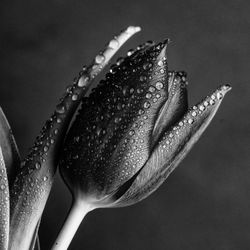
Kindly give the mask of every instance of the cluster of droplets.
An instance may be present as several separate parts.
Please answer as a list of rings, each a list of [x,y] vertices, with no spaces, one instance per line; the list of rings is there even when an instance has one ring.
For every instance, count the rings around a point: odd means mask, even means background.
[[[101,81],[97,88],[92,90],[90,96],[82,100],[82,107],[72,126],[66,141],[64,151],[64,158],[60,163],[76,178],[80,178],[83,186],[87,183],[86,178],[99,184],[101,191],[105,184],[110,185],[116,181],[124,181],[133,174],[141,167],[148,157],[149,137],[153,124],[155,115],[161,104],[167,96],[167,69],[165,51],[160,55],[166,44],[160,44],[155,46],[150,41],[145,44],[140,46],[135,50],[129,52],[126,58],[119,58],[116,64],[111,66],[110,71],[106,74],[106,79]]]
[[[182,138],[184,133],[186,133],[185,131],[195,125],[195,122],[202,122],[202,116],[206,114],[206,112],[210,112],[213,105],[217,104],[221,101],[224,96],[224,93],[228,90],[229,86],[225,85],[215,91],[212,95],[207,97],[197,105],[193,106],[187,113],[178,123],[177,125],[173,126],[171,130],[165,133],[165,134],[160,142],[159,141],[160,147],[162,152],[166,152],[171,151],[171,147],[176,145],[178,141],[181,137]]]
[[[186,88],[188,84],[187,80],[187,76],[186,72],[182,71],[177,71],[179,72],[174,71],[170,71],[168,72],[169,86],[169,97],[174,96],[178,90],[179,92],[181,88],[182,89],[186,89]]]

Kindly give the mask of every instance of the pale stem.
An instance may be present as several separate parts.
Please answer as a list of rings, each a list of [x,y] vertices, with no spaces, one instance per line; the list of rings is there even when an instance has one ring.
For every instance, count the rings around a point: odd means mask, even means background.
[[[63,226],[54,244],[51,249],[52,250],[66,250],[70,244],[75,234],[83,219],[86,215],[89,212],[95,208],[89,204],[88,204],[81,202],[77,200],[74,200],[71,208]]]

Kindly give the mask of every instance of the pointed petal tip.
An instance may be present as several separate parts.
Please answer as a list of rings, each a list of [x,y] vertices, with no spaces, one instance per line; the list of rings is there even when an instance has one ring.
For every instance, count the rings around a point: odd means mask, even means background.
[[[171,43],[171,40],[168,38],[167,38],[163,40],[164,41],[159,44],[162,46],[162,50],[166,50],[167,46]]]
[[[231,90],[233,88],[229,85],[231,84],[224,84],[226,85],[222,85],[220,88],[220,91],[224,93],[225,94]]]
[[[222,85],[217,88],[209,97],[210,98],[213,100],[222,100],[227,93],[228,92],[233,88],[228,84],[224,84],[226,85]]]
[[[169,42],[170,44],[170,39],[165,39],[164,41],[160,42],[156,45],[156,47],[159,51],[160,52],[158,57],[160,60],[163,59],[165,60],[167,57],[167,49]]]
[[[167,45],[171,43],[173,41],[169,38],[166,38],[162,41],[164,42],[162,43]]]

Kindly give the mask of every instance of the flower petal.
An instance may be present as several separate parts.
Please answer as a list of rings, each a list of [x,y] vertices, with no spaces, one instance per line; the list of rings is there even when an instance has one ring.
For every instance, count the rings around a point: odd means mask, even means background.
[[[3,155],[2,149],[0,146],[0,206],[1,204],[0,211],[0,249],[3,250],[7,250],[8,248],[9,234],[9,187],[8,183],[7,174],[5,163]]]
[[[186,87],[187,85],[186,77],[186,73],[181,71],[177,72],[173,72],[169,71],[168,90],[168,98],[163,106],[160,111],[156,122],[154,128],[152,135],[152,142],[151,147],[153,147],[158,140],[163,130],[166,130],[175,124],[186,112],[188,108],[188,104],[187,91]]]
[[[5,115],[3,111],[0,107],[0,145],[2,149],[2,153],[4,158],[5,165],[7,172],[9,185],[10,187],[13,183],[14,179],[18,169],[20,166],[20,158],[18,149],[12,131]]]
[[[145,198],[159,187],[162,183],[177,166],[180,162],[187,154],[203,133],[211,121],[220,105],[225,94],[232,88],[226,85],[219,88],[211,95],[189,110],[186,114],[171,130],[167,130],[163,136],[149,159],[145,165],[137,175],[131,186],[127,189],[118,201],[113,206],[125,206],[133,204]]]
[[[168,95],[167,90],[167,81],[168,77],[166,59],[166,49],[168,41],[154,46],[143,46],[133,53],[129,51],[128,56],[123,62],[115,67],[111,67],[111,71],[106,75],[106,80],[101,82],[99,86],[92,92],[90,96],[83,101],[83,108],[79,113],[74,122],[68,134],[65,144],[64,152],[62,155],[64,158],[61,163],[61,171],[65,179],[74,186],[78,183],[80,188],[84,194],[88,193],[97,200],[112,192],[134,175],[144,164],[148,158],[150,151],[149,147],[152,130],[157,116],[161,107],[165,101]]]
[[[65,95],[57,106],[55,112],[46,123],[36,141],[28,156],[23,163],[15,179],[14,185],[11,190],[11,212],[10,243],[9,250],[13,250],[20,249],[24,250],[29,249],[35,229],[43,211],[46,202],[51,189],[59,155],[59,151],[72,118],[82,98],[87,92],[94,78],[107,64],[111,58],[118,50],[129,38],[140,30],[140,28],[131,26],[113,39],[111,41],[105,49],[96,56],[92,63],[81,72],[72,86],[68,88]]]

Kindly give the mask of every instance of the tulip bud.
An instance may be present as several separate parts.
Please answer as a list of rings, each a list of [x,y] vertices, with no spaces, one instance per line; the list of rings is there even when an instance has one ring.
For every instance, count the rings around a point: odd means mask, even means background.
[[[167,43],[163,43],[155,46],[145,47],[144,46],[125,59],[119,66],[113,66],[111,72],[107,74],[106,80],[101,83],[90,95],[83,100],[82,108],[71,127],[66,139],[65,146],[62,156],[61,171],[62,175],[75,193],[91,200],[99,207],[107,195],[113,194],[121,185],[129,180],[145,163],[149,156],[152,145],[150,140],[154,126],[155,121],[162,106],[168,97],[168,71],[166,61],[166,49]]]
[[[195,106],[188,110],[186,72],[168,72],[166,57],[166,49],[168,41],[157,45],[147,44],[141,46],[135,51],[129,51],[128,56],[112,66],[106,77],[89,96],[82,99],[82,105],[66,136],[60,162],[60,173],[73,194],[74,202],[70,213],[53,249],[66,249],[84,216],[90,211],[96,208],[125,206],[133,204],[145,198],[156,189],[176,167],[189,151],[207,127],[217,110],[226,92],[231,89],[227,85],[219,88],[211,95]]]

